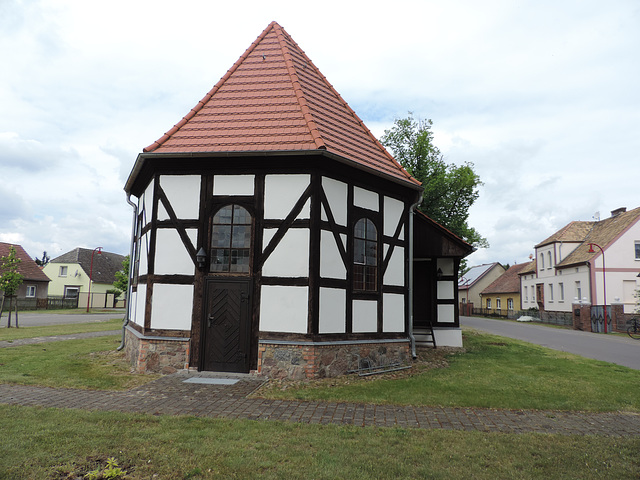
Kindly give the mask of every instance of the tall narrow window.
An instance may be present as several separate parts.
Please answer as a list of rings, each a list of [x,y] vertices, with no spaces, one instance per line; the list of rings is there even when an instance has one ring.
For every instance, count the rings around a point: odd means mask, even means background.
[[[635,241],[635,258],[636,260],[640,260],[640,241]]]
[[[496,308],[497,310],[501,310],[501,299],[499,298],[497,299],[496,300]]]
[[[576,281],[575,284],[576,297],[578,301],[580,301],[582,300],[581,283],[580,281]]]
[[[514,303],[512,298],[508,298],[507,301],[507,306],[508,310],[514,310]]]
[[[228,205],[223,207],[214,215],[212,225],[211,254],[210,272],[249,273],[250,269],[251,226],[252,218],[249,212],[244,208],[238,205]]]
[[[354,285],[354,290],[367,291],[377,291],[377,259],[378,255],[377,240],[377,230],[373,222],[367,218],[361,218],[356,223],[354,229],[354,267],[353,271]]]
[[[486,301],[486,308],[491,310],[492,306],[491,298],[487,298]]]

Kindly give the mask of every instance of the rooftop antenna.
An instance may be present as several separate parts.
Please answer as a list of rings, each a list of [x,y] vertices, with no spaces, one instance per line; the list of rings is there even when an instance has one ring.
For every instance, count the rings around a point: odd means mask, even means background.
[[[600,221],[600,212],[598,211],[596,211],[593,216],[592,218],[596,221]]]

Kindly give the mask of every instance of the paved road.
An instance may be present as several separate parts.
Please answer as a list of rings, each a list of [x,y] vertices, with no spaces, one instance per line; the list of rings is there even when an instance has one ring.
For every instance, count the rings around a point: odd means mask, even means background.
[[[632,339],[627,336],[598,334],[574,330],[554,328],[520,322],[514,322],[474,317],[468,317],[460,316],[460,324],[490,333],[502,336],[521,340],[550,348],[616,364],[640,370],[640,341]]]
[[[75,313],[71,314],[67,313],[40,313],[18,312],[19,326],[23,327],[32,326],[40,326],[66,324],[100,322],[109,320],[115,318],[123,319],[125,314],[125,309],[119,310],[111,310],[107,312],[93,313]],[[0,328],[4,328],[7,326],[8,314],[4,312],[0,321]],[[11,320],[12,327],[15,326],[15,313],[12,313]]]

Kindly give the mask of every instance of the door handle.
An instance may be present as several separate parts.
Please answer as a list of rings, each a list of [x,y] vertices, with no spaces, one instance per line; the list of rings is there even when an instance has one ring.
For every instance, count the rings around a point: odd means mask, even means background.
[[[208,318],[207,324],[208,322],[208,328],[211,328],[211,322],[213,321],[214,317],[213,315],[209,315]]]
[[[245,302],[243,301],[248,300],[249,296],[247,292],[242,291],[240,295],[241,299],[241,302]]]

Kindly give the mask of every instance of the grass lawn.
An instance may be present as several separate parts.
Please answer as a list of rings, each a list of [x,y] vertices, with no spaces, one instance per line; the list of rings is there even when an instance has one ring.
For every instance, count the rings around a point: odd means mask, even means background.
[[[0,405],[0,479],[80,479],[89,471],[104,470],[110,456],[128,473],[121,479],[179,479],[260,478],[315,479],[424,478],[443,479],[474,478],[561,479],[638,478],[640,474],[640,439],[536,434],[516,434],[319,425],[128,414]],[[467,353],[445,353],[442,349],[427,351],[431,355],[412,370],[365,379],[350,377],[299,384],[270,382],[274,385],[260,394],[292,398],[311,398],[347,401],[517,408],[640,411],[636,390],[640,380],[638,371],[554,351],[506,338],[464,331]],[[115,352],[120,335],[0,349],[0,382],[81,388],[128,389],[154,377],[131,374],[122,354]]]
[[[124,353],[116,350],[122,338],[118,335],[75,340],[70,340],[5,348],[0,348],[0,383],[8,383],[57,387],[114,390],[126,390],[148,382],[158,377],[157,375],[138,375],[130,373],[130,366],[124,357]]]
[[[640,371],[514,340],[465,329],[464,336],[465,353],[446,354],[441,350],[426,350],[424,361],[404,373],[388,374],[383,376],[362,378],[354,376],[308,382],[272,382],[258,393],[269,398],[399,404],[520,409],[544,409],[598,411],[623,411],[640,412],[640,397],[638,389],[640,382]]]
[[[638,455],[640,440],[631,438],[586,437],[531,434],[492,434],[473,432],[435,431],[290,424],[277,422],[238,421],[180,417],[142,415],[4,406],[0,405],[0,427],[3,437],[0,461],[0,479],[74,479],[95,468],[104,468],[106,457],[114,457],[129,479],[263,479],[458,479],[537,479],[617,479],[636,478],[639,472]]]
[[[123,321],[121,318],[114,318],[99,322],[42,326],[35,326],[15,328],[0,328],[0,341],[8,341],[26,338],[61,335],[80,333],[116,330],[121,328]]]

